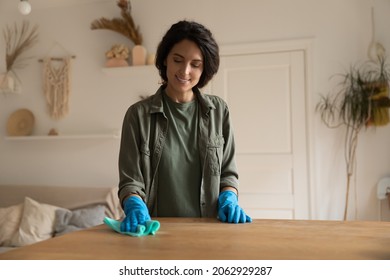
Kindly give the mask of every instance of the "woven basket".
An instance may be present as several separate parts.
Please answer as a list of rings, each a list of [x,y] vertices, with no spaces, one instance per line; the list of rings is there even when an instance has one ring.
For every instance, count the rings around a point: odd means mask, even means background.
[[[7,132],[9,136],[28,136],[32,134],[35,121],[35,118],[33,114],[30,110],[26,109],[23,108],[15,111],[11,114],[8,120],[7,125]]]

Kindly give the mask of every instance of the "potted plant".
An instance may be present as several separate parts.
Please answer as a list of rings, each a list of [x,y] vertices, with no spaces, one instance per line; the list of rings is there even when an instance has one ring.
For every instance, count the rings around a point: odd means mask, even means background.
[[[320,113],[322,121],[330,128],[336,128],[341,126],[345,126],[345,145],[346,177],[347,181],[346,186],[346,193],[344,215],[344,220],[347,220],[348,202],[351,180],[354,170],[356,159],[356,152],[359,134],[362,129],[372,126],[386,125],[389,121],[389,113],[388,108],[390,107],[389,90],[390,70],[386,60],[385,56],[378,56],[377,60],[370,60],[359,66],[353,66],[344,74],[337,75],[341,80],[334,90],[327,96],[322,96],[320,101],[316,107],[316,111]]]
[[[128,66],[128,64],[127,60],[129,55],[129,51],[128,47],[122,44],[116,44],[115,46],[114,44],[110,50],[106,52],[106,57],[107,59],[105,67],[119,67]]]
[[[124,36],[135,44],[131,51],[133,65],[144,65],[146,62],[146,48],[142,45],[143,41],[142,35],[140,31],[138,26],[136,26],[131,14],[131,4],[130,0],[118,0],[117,5],[121,10],[121,17],[116,17],[112,19],[108,19],[103,17],[99,19],[95,20],[91,23],[91,29],[93,30],[104,29],[113,31],[118,33]]]

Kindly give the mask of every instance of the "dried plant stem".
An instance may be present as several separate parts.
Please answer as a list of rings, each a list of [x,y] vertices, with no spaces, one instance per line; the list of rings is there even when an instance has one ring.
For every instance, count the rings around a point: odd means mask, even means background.
[[[142,45],[143,39],[138,26],[136,26],[133,19],[131,15],[131,9],[130,2],[125,0],[120,0],[116,3],[121,10],[121,18],[117,18],[109,19],[103,17],[97,20],[94,20],[91,24],[91,30],[101,29],[105,29],[113,31],[118,33],[124,36],[132,41],[136,45]]]
[[[356,152],[358,144],[358,138],[361,128],[362,127],[354,128],[349,127],[346,132],[345,139],[345,158],[347,173],[346,171],[347,176],[346,193],[345,201],[344,216],[344,220],[347,220],[348,209],[349,205],[349,195],[351,186],[351,179],[354,173],[355,166],[356,162]]]
[[[22,68],[27,65],[22,62],[27,58],[21,58],[21,55],[29,49],[37,42],[38,36],[37,30],[38,26],[36,25],[30,30],[29,22],[23,21],[20,30],[16,24],[14,24],[13,28],[8,26],[4,29],[3,33],[6,45],[6,68],[7,72]]]

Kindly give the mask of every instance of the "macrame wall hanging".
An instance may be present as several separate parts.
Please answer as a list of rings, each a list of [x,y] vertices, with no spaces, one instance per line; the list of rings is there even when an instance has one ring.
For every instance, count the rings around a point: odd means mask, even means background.
[[[75,57],[67,56],[69,57],[47,57],[42,60],[43,64],[43,89],[47,104],[49,113],[51,117],[56,120],[60,119],[64,117],[68,114],[69,110],[69,99],[71,91],[71,59]]]

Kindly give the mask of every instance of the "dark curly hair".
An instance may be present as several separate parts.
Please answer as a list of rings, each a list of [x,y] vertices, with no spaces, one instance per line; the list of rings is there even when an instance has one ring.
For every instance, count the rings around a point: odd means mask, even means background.
[[[203,71],[199,81],[196,86],[200,88],[204,87],[213,77],[218,71],[220,59],[219,56],[219,48],[211,32],[204,26],[196,22],[183,20],[173,24],[164,36],[158,46],[156,56],[155,65],[159,71],[159,74],[165,84],[166,84],[168,80],[166,72],[167,72],[166,59],[173,46],[185,39],[192,41],[198,46],[202,53],[203,57]]]

